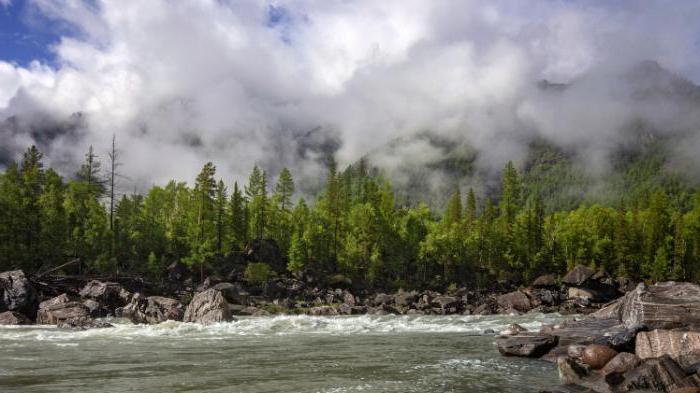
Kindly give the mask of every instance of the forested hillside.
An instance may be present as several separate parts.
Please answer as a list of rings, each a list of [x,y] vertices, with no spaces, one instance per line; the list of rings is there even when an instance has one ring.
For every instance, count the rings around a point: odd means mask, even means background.
[[[163,186],[155,186],[143,195],[125,195],[117,199],[111,191],[109,170],[104,170],[91,150],[73,178],[67,180],[42,164],[42,154],[32,145],[19,163],[10,165],[0,177],[0,271],[18,267],[30,272],[43,271],[78,257],[92,274],[141,274],[157,280],[171,262],[182,261],[202,276],[228,273],[230,263],[251,241],[272,239],[282,250],[283,260],[249,266],[247,273],[263,280],[270,275],[304,271],[325,277],[340,273],[366,286],[387,288],[432,286],[437,287],[459,284],[482,286],[496,279],[529,280],[542,273],[561,273],[579,263],[603,269],[615,274],[637,278],[697,280],[700,276],[700,194],[668,177],[657,182],[661,163],[653,161],[649,154],[627,160],[619,173],[619,188],[610,189],[600,203],[590,203],[585,196],[586,179],[582,180],[580,194],[569,193],[579,184],[563,157],[552,159],[554,152],[541,149],[521,174],[510,161],[503,170],[499,193],[479,198],[472,189],[454,189],[443,211],[435,211],[423,203],[409,203],[394,191],[390,182],[368,168],[365,160],[339,171],[331,162],[323,190],[312,201],[296,197],[292,174],[286,169],[273,177],[256,166],[245,185],[218,180],[214,164],[206,163],[192,185],[173,181]]]

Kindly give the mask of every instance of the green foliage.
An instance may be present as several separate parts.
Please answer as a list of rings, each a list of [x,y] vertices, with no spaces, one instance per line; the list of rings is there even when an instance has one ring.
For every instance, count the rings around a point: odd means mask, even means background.
[[[239,254],[252,239],[264,239],[277,243],[286,261],[268,261],[274,266],[286,266],[289,272],[310,272],[320,278],[341,275],[363,285],[386,288],[461,285],[486,286],[498,279],[530,280],[541,273],[562,273],[578,264],[600,267],[619,275],[652,280],[696,280],[700,278],[700,194],[676,179],[661,179],[657,152],[653,147],[639,157],[655,158],[652,163],[620,163],[620,178],[611,183],[615,191],[594,202],[586,192],[572,198],[556,199],[555,188],[585,184],[585,177],[577,175],[572,163],[557,161],[559,153],[546,152],[522,174],[511,161],[503,169],[500,195],[478,195],[470,188],[463,202],[459,188],[450,196],[443,212],[435,212],[423,203],[410,204],[396,195],[393,186],[361,161],[341,171],[330,161],[325,186],[312,203],[294,199],[295,185],[289,170],[280,171],[272,195],[268,195],[267,172],[255,166],[243,190],[234,182],[230,196],[226,184],[216,177],[216,166],[206,163],[192,186],[174,180],[163,186],[154,186],[143,195],[125,195],[116,203],[113,229],[109,224],[108,211],[100,200],[98,160],[90,150],[76,179],[65,182],[55,171],[43,168],[41,152],[30,146],[19,163],[10,163],[0,177],[0,270],[22,268],[32,272],[59,265],[69,259],[80,258],[89,271],[108,274],[131,272],[159,278],[168,264],[176,259],[200,270],[202,279],[208,269],[215,269],[227,254]],[[245,271],[246,280],[260,284],[275,273],[268,264],[250,264]]]
[[[244,273],[244,277],[246,281],[252,284],[260,284],[268,280],[273,276],[273,272],[271,268],[268,264],[264,263],[249,263],[246,267]]]

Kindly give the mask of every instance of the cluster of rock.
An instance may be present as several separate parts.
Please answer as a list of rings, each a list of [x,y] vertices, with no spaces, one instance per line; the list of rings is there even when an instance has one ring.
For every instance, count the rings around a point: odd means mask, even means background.
[[[104,281],[74,282],[69,284],[62,278],[60,285],[31,282],[20,270],[0,273],[0,286],[3,296],[0,302],[0,324],[53,324],[70,327],[93,327],[106,325],[95,322],[96,318],[112,316],[126,318],[136,323],[158,323],[168,320],[203,323],[205,324],[232,320],[234,315],[266,315],[276,313],[303,314],[322,316],[364,314],[440,315],[457,314],[465,315],[518,314],[528,312],[586,313],[599,307],[601,303],[618,295],[618,286],[607,275],[579,266],[559,281],[553,276],[541,276],[530,287],[501,294],[460,288],[444,294],[434,291],[400,291],[394,294],[363,292],[351,293],[348,279],[340,276],[334,277],[333,284],[322,286],[298,278],[275,278],[253,288],[240,282],[224,282],[213,277],[207,279],[197,288],[180,284],[188,274],[184,266],[175,263],[169,268],[168,275],[175,289],[167,292],[173,296],[145,296],[140,288],[130,292],[121,283]]]
[[[545,326],[538,332],[528,332],[514,325],[495,340],[501,354],[509,356],[539,357],[545,360],[556,362],[563,385],[550,392],[574,392],[578,391],[611,392],[653,391],[681,393],[700,392],[700,298],[700,286],[689,283],[664,282],[651,286],[640,283],[635,289],[598,311],[578,321],[570,321],[557,326]]]
[[[230,310],[220,291],[213,289],[195,294],[186,308],[179,300],[158,296],[145,297],[139,293],[132,293],[116,282],[90,281],[75,294],[64,293],[41,301],[40,293],[21,270],[0,273],[0,325],[19,325],[35,323],[74,329],[101,328],[114,326],[101,318],[112,316],[127,318],[135,323],[157,323],[172,320],[201,323],[205,324],[232,320]]]

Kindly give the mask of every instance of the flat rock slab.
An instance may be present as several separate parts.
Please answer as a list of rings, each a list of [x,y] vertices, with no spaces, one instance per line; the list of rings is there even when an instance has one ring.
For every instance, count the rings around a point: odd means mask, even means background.
[[[507,356],[532,357],[540,357],[544,355],[557,345],[559,337],[547,334],[523,334],[517,336],[501,337],[497,338],[496,343],[499,351],[502,355]]]

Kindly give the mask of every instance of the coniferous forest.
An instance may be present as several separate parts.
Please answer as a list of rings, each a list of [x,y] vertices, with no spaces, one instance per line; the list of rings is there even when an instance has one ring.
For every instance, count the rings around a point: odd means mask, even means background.
[[[34,146],[27,149],[20,162],[9,165],[0,178],[0,270],[18,268],[37,273],[79,258],[87,274],[137,274],[158,280],[173,261],[180,261],[202,275],[225,274],[227,259],[255,241],[273,242],[280,248],[286,270],[263,263],[250,264],[245,274],[262,281],[271,275],[307,271],[323,277],[340,274],[368,287],[393,289],[429,286],[444,287],[451,284],[481,287],[498,278],[522,283],[544,273],[562,273],[578,264],[604,269],[619,276],[656,280],[696,280],[700,274],[700,193],[687,197],[688,203],[678,204],[679,196],[661,187],[611,205],[584,203],[569,209],[546,208],[541,196],[525,184],[525,178],[510,161],[502,171],[500,192],[493,197],[479,198],[472,189],[455,189],[441,212],[430,208],[424,203],[409,204],[397,197],[391,183],[368,168],[364,160],[339,171],[331,162],[322,191],[310,201],[296,196],[293,175],[286,168],[274,177],[255,165],[246,184],[228,184],[217,176],[215,164],[206,163],[192,185],[174,181],[141,194],[117,196],[114,190],[114,164],[106,170],[91,148],[84,162],[69,181],[43,165],[41,152]]]

